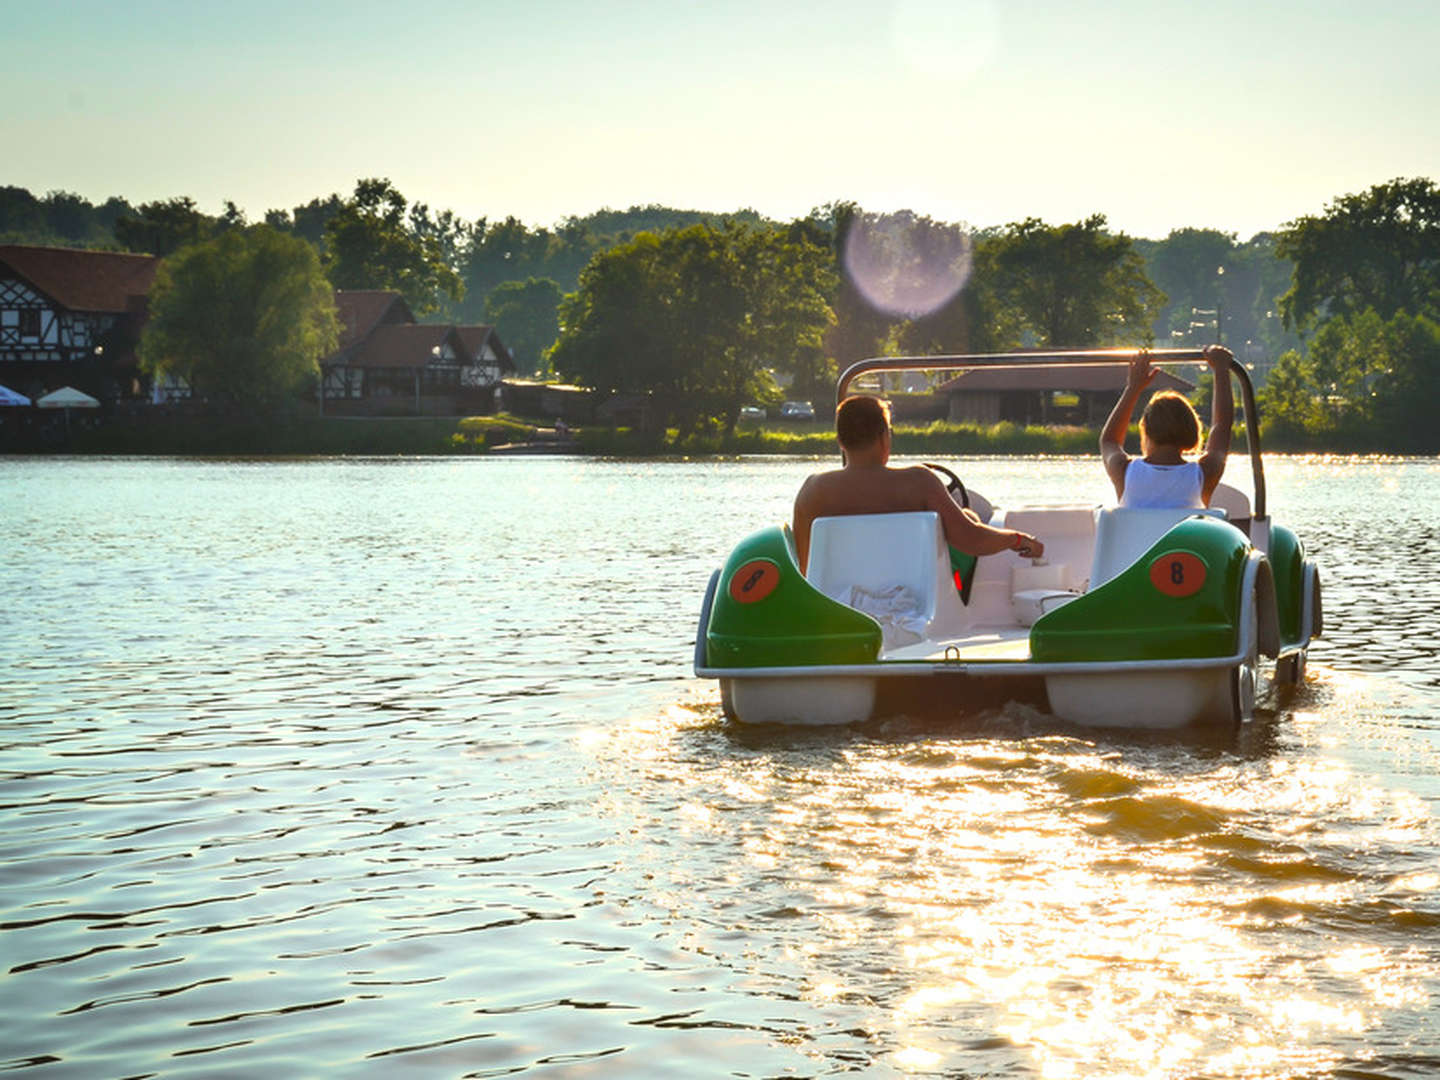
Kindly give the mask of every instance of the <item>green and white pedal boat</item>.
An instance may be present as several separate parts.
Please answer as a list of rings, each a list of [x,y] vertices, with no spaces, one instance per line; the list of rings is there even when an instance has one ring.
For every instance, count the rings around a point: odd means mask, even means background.
[[[1264,677],[1288,684],[1303,680],[1307,650],[1323,628],[1319,574],[1295,534],[1268,516],[1253,386],[1242,364],[1231,362],[1245,414],[1254,499],[1223,483],[1205,511],[1133,509],[1069,504],[982,508],[990,523],[1040,536],[1047,548],[1042,562],[1007,552],[974,560],[947,547],[937,514],[926,512],[820,518],[813,523],[808,574],[801,574],[788,525],[767,527],[742,540],[708,583],[695,643],[694,674],[719,680],[724,712],[746,724],[838,725],[861,722],[882,710],[938,700],[960,709],[1000,686],[1047,698],[1049,712],[1067,721],[1092,726],[1165,729],[1206,722],[1243,723],[1251,718]],[[899,370],[957,370],[999,365],[1129,364],[1135,350],[1092,350],[1053,353],[871,359],[852,365],[837,381],[837,403],[861,375]],[[1150,353],[1156,364],[1204,364],[1201,350],[1162,349]]]

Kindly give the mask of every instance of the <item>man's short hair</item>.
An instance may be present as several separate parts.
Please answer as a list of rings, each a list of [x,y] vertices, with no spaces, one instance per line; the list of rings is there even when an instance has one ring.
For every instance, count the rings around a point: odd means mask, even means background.
[[[837,438],[843,449],[856,450],[864,448],[876,442],[890,426],[890,407],[888,402],[874,397],[863,395],[854,395],[843,399],[836,412],[836,428]]]
[[[1198,416],[1188,399],[1173,391],[1160,391],[1153,396],[1143,413],[1140,423],[1143,432],[1152,443],[1177,447],[1182,453],[1194,450],[1200,444],[1200,426]]]

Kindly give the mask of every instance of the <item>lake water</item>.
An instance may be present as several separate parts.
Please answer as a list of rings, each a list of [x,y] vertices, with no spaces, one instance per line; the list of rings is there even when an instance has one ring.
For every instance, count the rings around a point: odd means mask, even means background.
[[[739,536],[782,519],[811,460],[647,463],[535,458],[253,461],[0,459],[0,531],[5,569],[0,645],[0,1068],[38,1077],[306,1075],[543,1076],[1433,1077],[1440,1072],[1440,463],[1273,458],[1267,468],[1271,511],[1299,532],[1323,569],[1327,628],[1302,691],[1271,703],[1238,737],[1139,738],[1072,730],[1025,706],[886,719],[838,732],[751,731],[724,723],[715,687],[689,674],[695,623],[707,578]],[[997,502],[1105,500],[1106,482],[1091,460],[961,460],[961,476]]]

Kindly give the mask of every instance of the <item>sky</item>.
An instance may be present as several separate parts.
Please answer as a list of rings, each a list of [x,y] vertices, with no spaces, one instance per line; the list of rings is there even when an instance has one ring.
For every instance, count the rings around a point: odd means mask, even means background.
[[[388,177],[407,198],[470,219],[516,217],[533,227],[640,203],[721,212],[749,208],[783,221],[843,199],[875,212],[906,210],[983,228],[1036,217],[1056,225],[1103,213],[1114,230],[1157,239],[1180,227],[1217,228],[1245,239],[1394,177],[1440,177],[1440,5],[1431,0],[1220,0],[1207,4],[1161,0],[798,0],[408,0],[229,0],[0,0],[0,184],[141,202],[189,195],[209,214],[231,199],[253,219],[336,193],[348,196],[359,178]]]

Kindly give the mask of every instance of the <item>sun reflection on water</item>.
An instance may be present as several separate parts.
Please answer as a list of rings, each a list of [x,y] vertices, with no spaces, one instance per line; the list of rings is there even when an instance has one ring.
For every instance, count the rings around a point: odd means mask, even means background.
[[[1435,861],[1437,830],[1421,799],[1370,782],[1339,757],[1316,751],[1327,737],[1294,714],[1281,749],[1251,754],[1163,743],[1111,744],[1069,732],[1034,733],[1031,715],[1009,712],[970,721],[963,732],[892,723],[876,731],[817,734],[734,731],[700,708],[675,721],[668,738],[650,731],[617,735],[628,761],[645,758],[686,791],[685,827],[707,830],[711,853],[726,852],[734,894],[690,896],[690,904],[723,906],[731,924],[785,913],[784,960],[804,970],[804,997],[822,1010],[864,1000],[872,1011],[867,1039],[892,1069],[917,1074],[991,1068],[1051,1077],[1253,1076],[1330,1068],[1359,1052],[1386,1010],[1424,1011],[1435,988],[1440,875],[1424,866],[1396,877],[1393,850],[1408,849]]]

